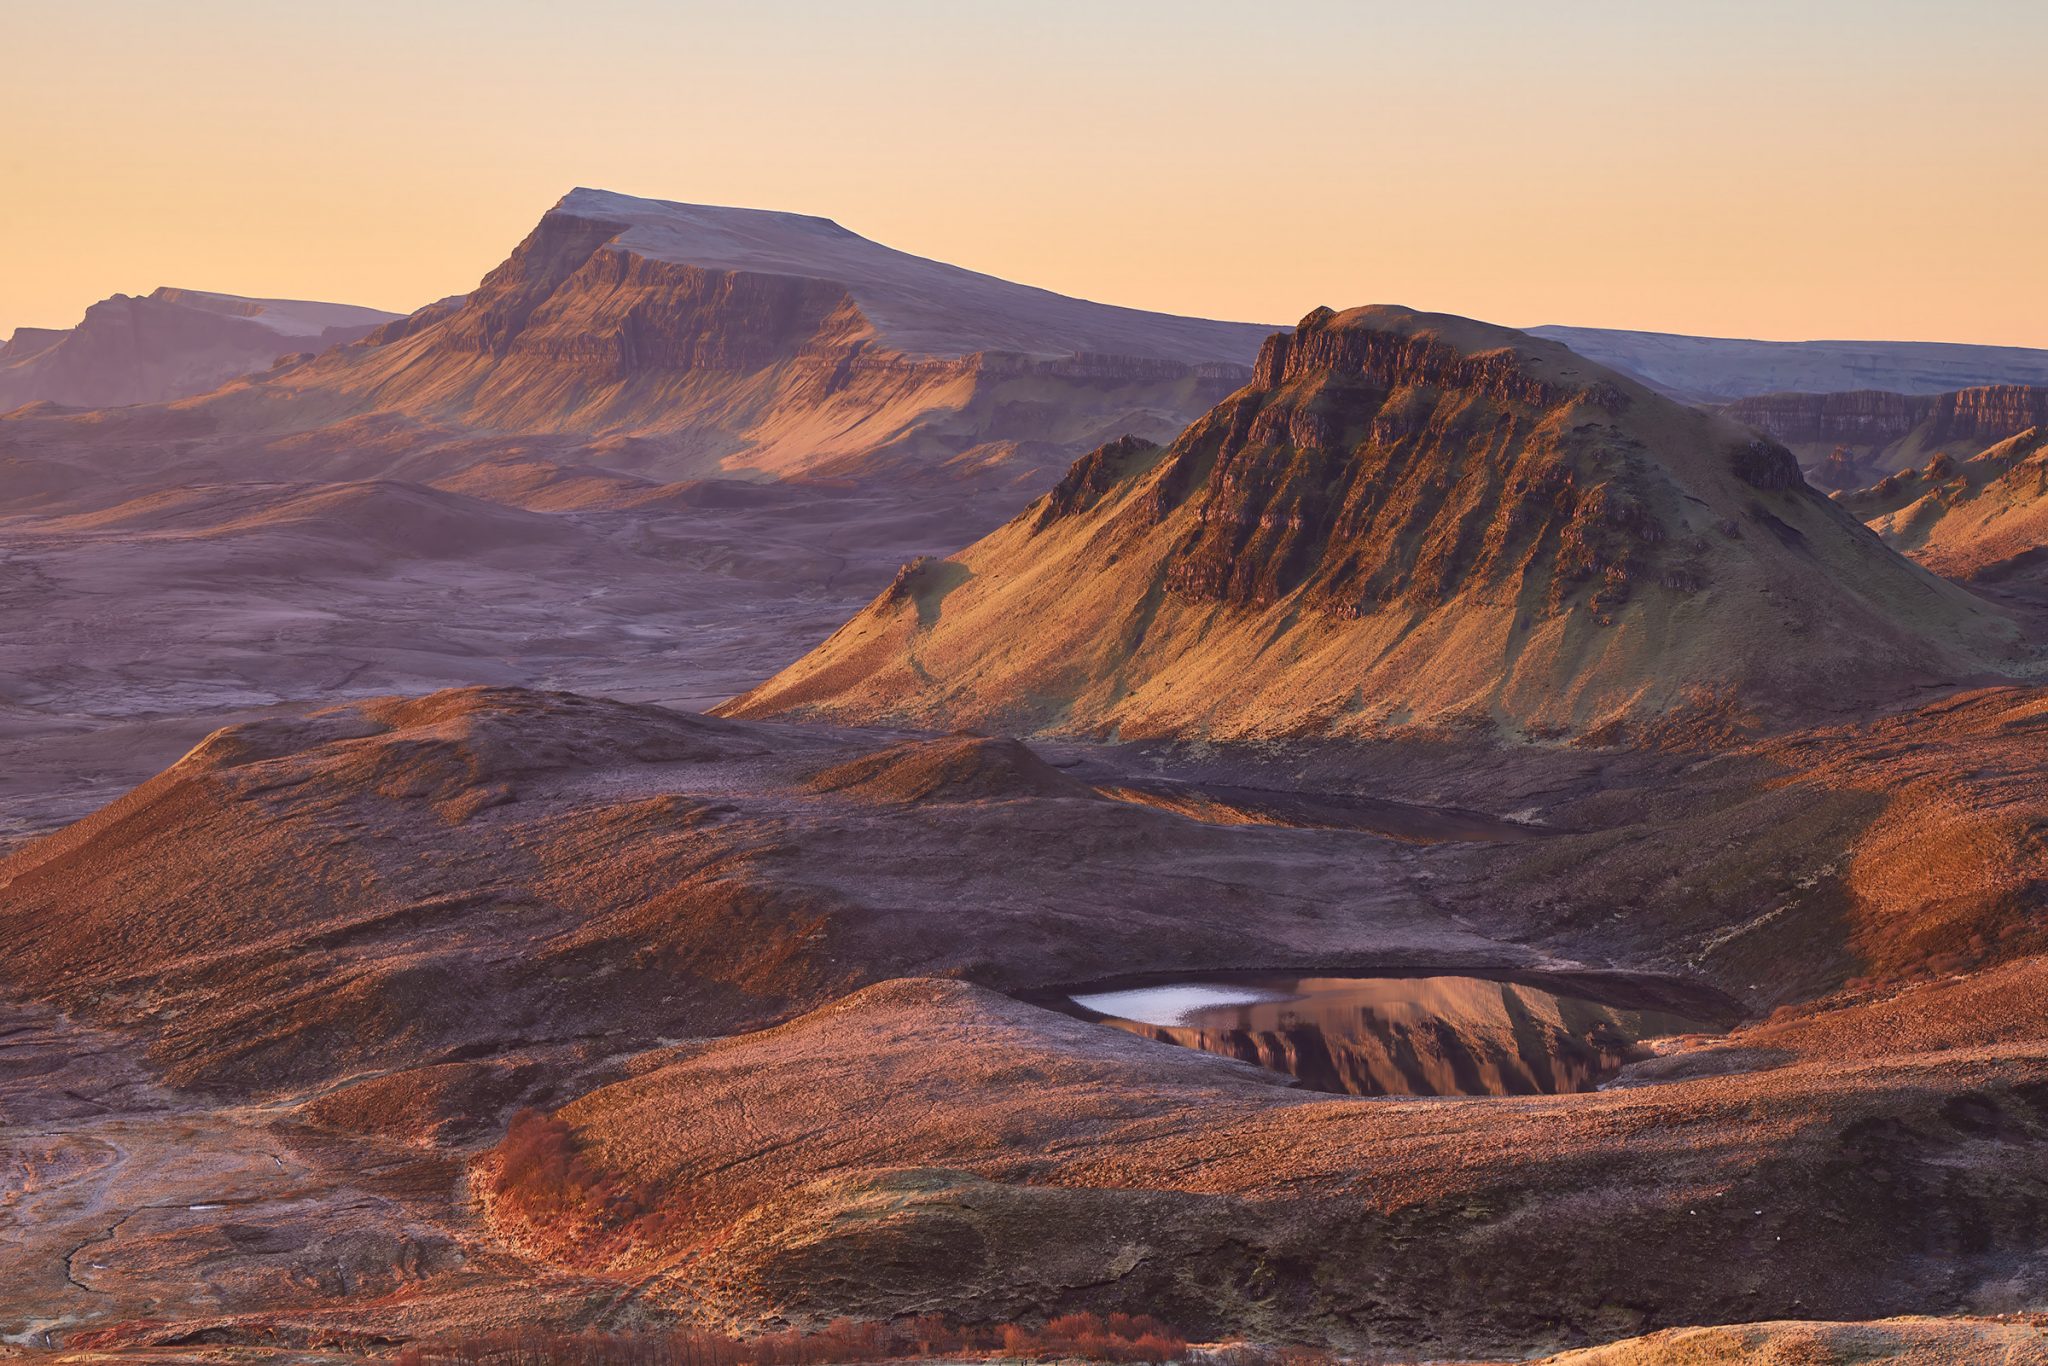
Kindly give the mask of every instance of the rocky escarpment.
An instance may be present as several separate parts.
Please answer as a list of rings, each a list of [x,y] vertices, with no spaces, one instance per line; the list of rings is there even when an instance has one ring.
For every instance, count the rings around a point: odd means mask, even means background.
[[[1645,576],[1696,588],[1698,553],[1688,546],[1668,547],[1670,528],[1644,497],[1598,474],[1618,469],[1614,422],[1632,402],[1620,389],[1602,382],[1577,385],[1541,378],[1509,351],[1466,354],[1439,340],[1329,327],[1325,309],[1267,346],[1253,389],[1224,405],[1167,463],[1155,512],[1164,520],[1188,497],[1195,523],[1176,548],[1166,583],[1183,596],[1262,608],[1293,595],[1322,611],[1356,618],[1394,602],[1429,608],[1478,590],[1557,609],[1578,585],[1594,584],[1602,611],[1613,608]],[[1727,455],[1759,487],[1788,488],[1798,473],[1778,448],[1731,444]],[[1565,430],[1539,433],[1545,414],[1569,405],[1587,419]],[[1298,401],[1273,401],[1274,390],[1302,386]]]
[[[915,590],[884,596],[808,658],[733,704],[741,714],[812,710],[846,718],[1187,735],[1362,733],[1422,721],[1549,733],[1643,725],[1674,712],[1804,710],[1969,675],[2008,649],[2010,624],[1892,553],[1802,480],[1789,450],[1738,425],[1666,399],[1555,344],[1467,320],[1389,307],[1313,313],[1266,345],[1252,380],[1158,453],[1130,444],[1094,452],[1026,515],[951,560],[922,565]]]
[[[1042,527],[1063,517],[1085,512],[1095,506],[1105,494],[1158,454],[1161,448],[1158,444],[1135,436],[1125,435],[1101,446],[1076,461],[1040,503],[1036,517],[1037,524]]]
[[[1904,394],[1873,390],[1818,394],[1784,393],[1742,399],[1725,407],[1726,414],[1794,448],[1818,481],[1831,488],[1858,488],[1884,473],[1911,467],[1938,453],[1969,456],[2029,428],[2048,423],[2048,386],[1992,385],[1937,394]]]

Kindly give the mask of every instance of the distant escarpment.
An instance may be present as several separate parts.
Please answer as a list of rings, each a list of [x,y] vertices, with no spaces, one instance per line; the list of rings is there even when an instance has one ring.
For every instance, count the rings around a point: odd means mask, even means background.
[[[1873,390],[1818,394],[1786,393],[1744,398],[1725,407],[1727,415],[1786,444],[1798,454],[1814,481],[1828,488],[1858,488],[1891,472],[1911,468],[1938,454],[1967,457],[2031,428],[2048,424],[2048,386],[1992,385],[1937,394],[1904,394]]]
[[[1722,403],[1757,395],[1834,393],[1871,390],[1928,395],[1985,385],[2048,385],[2048,349],[1944,343],[1838,340],[1792,342],[1707,337],[1580,327],[1543,326],[1529,329],[1532,335],[1563,343],[1580,354],[1636,378],[1663,393],[1689,402]]]
[[[19,329],[0,350],[0,412],[36,401],[91,408],[163,402],[205,392],[237,376],[265,369],[286,355],[315,351],[358,339],[395,319],[392,313],[350,305],[250,298],[167,287],[139,297],[117,294],[90,306],[78,326],[68,329]]]
[[[729,473],[833,476],[918,472],[1033,481],[1103,439],[1129,429],[1164,439],[1246,379],[1263,329],[1119,309],[1070,299],[892,251],[818,218],[664,203],[583,190],[567,196],[469,296],[440,302],[353,345],[216,396],[225,425],[334,422],[372,412],[489,431],[636,441],[627,464],[667,478]]]
[[[2012,627],[1993,611],[1901,558],[1803,481],[1791,451],[1732,422],[1677,403],[1550,342],[1468,320],[1387,307],[1316,313],[1267,343],[1251,380],[1161,451],[1127,442],[1087,456],[1045,500],[950,561],[929,562],[805,659],[731,705],[734,714],[811,713],[847,718],[1145,735],[1258,736],[1371,733],[1399,725],[1472,726],[1525,735],[1604,733],[1711,716],[1728,725],[1837,708],[1980,672],[2011,651]]]

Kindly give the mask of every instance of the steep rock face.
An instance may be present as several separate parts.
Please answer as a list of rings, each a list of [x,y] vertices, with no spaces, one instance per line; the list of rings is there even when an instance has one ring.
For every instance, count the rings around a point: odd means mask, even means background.
[[[1276,337],[1260,363],[1259,384],[1201,439],[1178,445],[1161,486],[1193,490],[1194,527],[1177,548],[1167,585],[1182,596],[1263,608],[1298,592],[1306,603],[1337,615],[1364,616],[1391,602],[1433,608],[1477,587],[1514,594],[1535,584],[1553,609],[1576,582],[1604,573],[1617,591],[1645,549],[1666,539],[1666,530],[1641,502],[1610,487],[1582,483],[1572,455],[1590,455],[1603,436],[1591,422],[1552,441],[1530,439],[1540,413],[1583,400],[1593,417],[1625,409],[1629,400],[1617,389],[1577,389],[1538,378],[1506,351],[1470,356],[1437,339],[1326,326],[1328,315],[1310,315],[1297,338]],[[1272,390],[1299,390],[1294,402],[1269,402]]]
[[[1159,444],[1126,434],[1102,445],[1076,461],[1043,500],[1038,511],[1038,524],[1043,527],[1060,518],[1084,512],[1096,505],[1108,492],[1161,450]]]
[[[1821,394],[1770,394],[1736,401],[1724,410],[1729,416],[1788,445],[1827,487],[1859,487],[1885,473],[1910,468],[1937,454],[1972,455],[2032,427],[2048,424],[2048,387],[2000,384],[1931,395],[1913,395],[1871,390]]]
[[[1969,674],[2010,649],[2011,624],[1895,555],[1802,481],[1789,451],[1732,423],[1669,401],[1556,345],[1468,320],[1373,307],[1336,315],[1321,309],[1266,345],[1252,380],[1155,457],[1091,455],[1048,500],[950,561],[926,563],[903,594],[886,595],[811,655],[731,706],[739,715],[801,710],[871,720],[1225,736],[1368,732],[1417,721],[1564,734],[1646,724],[1675,711],[1799,712]]]
[[[254,299],[165,287],[141,298],[117,294],[90,307],[78,327],[66,330],[20,329],[0,351],[0,411],[35,401],[92,407],[161,402],[203,392],[235,376],[270,366],[279,356],[323,348],[362,337],[397,316],[370,308],[299,301]]]

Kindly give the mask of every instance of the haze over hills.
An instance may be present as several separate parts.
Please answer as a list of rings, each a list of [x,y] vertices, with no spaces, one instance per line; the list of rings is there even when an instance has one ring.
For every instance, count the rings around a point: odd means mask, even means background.
[[[1671,401],[1554,343],[1468,320],[1385,307],[1316,313],[1266,343],[1254,380],[1164,448],[1127,440],[1094,452],[1026,513],[957,556],[908,567],[893,587],[815,652],[728,706],[733,715],[812,714],[847,720],[1166,736],[1254,737],[1361,734],[1418,723],[1566,735],[1708,713],[1810,714],[1983,671],[2012,656],[2014,628],[1993,609],[1899,557],[1804,482],[1789,451],[1727,420]]]
[[[1690,401],[1720,403],[1762,394],[1879,390],[1910,394],[1936,393],[1986,385],[2048,385],[2048,350],[1949,343],[1869,341],[1762,341],[1544,324],[1527,329],[1529,335],[1560,341],[1590,359],[1624,372],[1672,396]]]
[[[80,323],[72,329],[18,329],[0,351],[0,411],[39,401],[86,408],[162,402],[201,393],[249,371],[266,369],[282,355],[315,350],[357,339],[402,315],[365,307],[294,300],[262,299],[165,287],[139,298],[118,294],[91,306]]]

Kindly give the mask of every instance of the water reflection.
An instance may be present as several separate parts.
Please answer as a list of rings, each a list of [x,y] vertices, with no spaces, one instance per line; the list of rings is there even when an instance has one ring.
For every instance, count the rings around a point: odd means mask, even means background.
[[[1404,978],[1281,978],[1225,983],[1190,982],[1073,996],[1074,1003],[1135,1034],[1248,1061],[1295,1076],[1315,1089],[1354,1095],[1517,1095],[1590,1090],[1643,1053],[1640,1040],[1670,1034],[1719,1031],[1707,1023],[1662,1011],[1623,1008],[1522,983],[1440,975]]]

